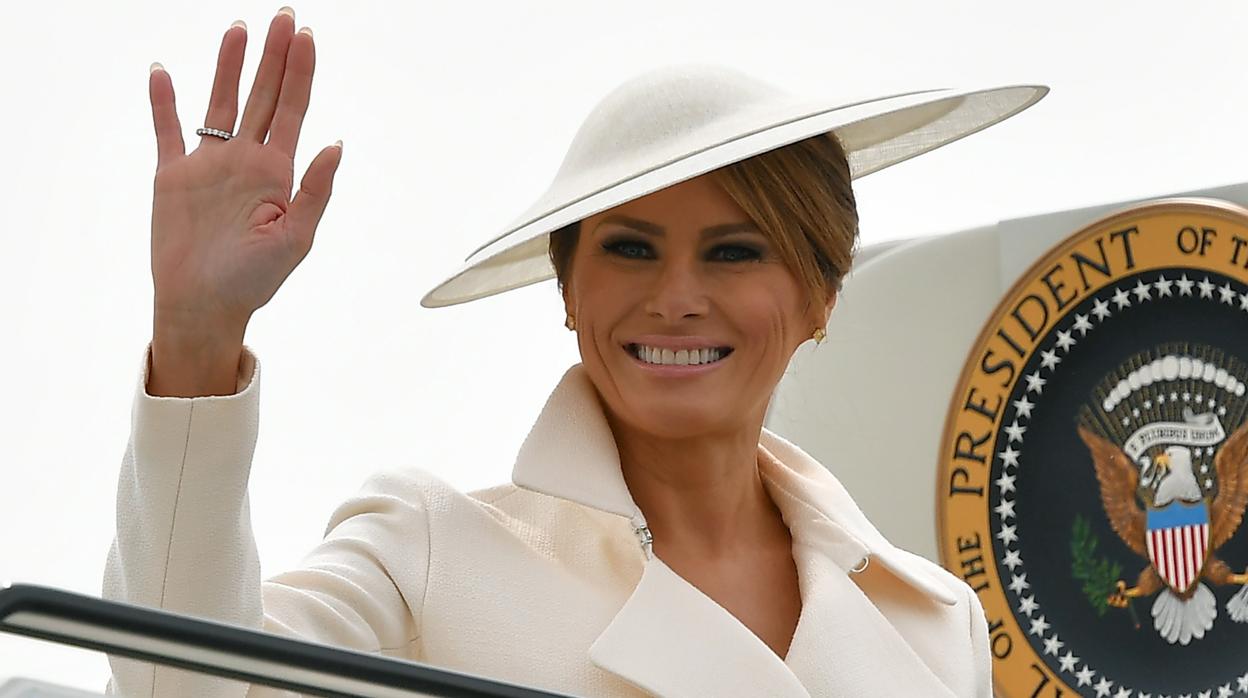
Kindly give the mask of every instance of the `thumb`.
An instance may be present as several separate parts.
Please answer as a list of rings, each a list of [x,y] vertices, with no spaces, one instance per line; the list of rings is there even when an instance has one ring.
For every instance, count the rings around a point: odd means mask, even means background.
[[[295,235],[306,250],[310,248],[314,234],[330,197],[334,177],[342,157],[342,143],[338,142],[325,148],[313,159],[301,181],[301,185],[286,214],[289,220],[291,232]]]

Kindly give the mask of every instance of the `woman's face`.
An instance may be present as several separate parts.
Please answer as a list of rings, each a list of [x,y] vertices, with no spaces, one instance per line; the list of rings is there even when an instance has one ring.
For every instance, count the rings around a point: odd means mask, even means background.
[[[801,284],[743,210],[705,174],[583,219],[564,294],[567,311],[574,316],[582,361],[610,413],[633,428],[664,438],[685,438],[760,425],[766,406],[796,347],[824,325],[831,306],[814,308]]]

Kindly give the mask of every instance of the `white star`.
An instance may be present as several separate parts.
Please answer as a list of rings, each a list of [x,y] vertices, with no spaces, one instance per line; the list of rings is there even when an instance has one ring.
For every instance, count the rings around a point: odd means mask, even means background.
[[[1092,677],[1095,676],[1095,672],[1085,665],[1076,674],[1076,678],[1079,686],[1090,685],[1092,681]]]
[[[1219,416],[1225,416],[1226,412],[1226,408],[1225,406],[1221,406],[1218,408],[1218,412]]]
[[[1070,348],[1077,343],[1073,338],[1072,333],[1068,331],[1058,331],[1056,343],[1059,348],[1068,353]]]
[[[1041,363],[1043,367],[1051,371],[1054,370],[1061,360],[1057,357],[1056,350],[1041,351]]]
[[[1059,660],[1061,671],[1068,672],[1073,672],[1075,667],[1079,660],[1079,657],[1074,656],[1072,652],[1068,650]]]
[[[1035,405],[1029,401],[1025,395],[1021,399],[1013,402],[1014,405],[1017,411],[1018,416],[1030,418],[1031,414],[1031,410]]]
[[[1009,545],[1014,542],[1017,542],[1018,538],[1016,531],[1016,526],[1012,525],[1002,526],[1001,530],[996,535],[996,537],[1002,540],[1005,545]]]
[[[1002,499],[1001,503],[993,509],[1003,520],[1015,517],[1015,502],[1012,500],[1008,500]]]
[[[1121,289],[1117,289],[1112,299],[1119,309],[1125,308],[1131,305],[1131,301],[1127,292]]]
[[[1164,394],[1159,394],[1157,398],[1157,403],[1160,405],[1165,403],[1167,398],[1165,394],[1163,393]]]
[[[1021,593],[1030,586],[1026,579],[1026,573],[1018,575],[1012,575],[1011,582],[1006,586],[1017,595]]]
[[[1008,436],[1009,442],[1017,441],[1022,442],[1026,427],[1020,426],[1016,418],[1011,425],[1004,428]]]
[[[1130,424],[1130,419],[1126,417],[1125,416],[1122,420],[1123,427],[1124,426],[1126,426]]]
[[[1248,693],[1248,672],[1236,678],[1237,687],[1241,692]]]
[[[1098,698],[1105,696],[1108,696],[1113,682],[1109,681],[1103,676],[1094,687]]]
[[[1207,489],[1211,488],[1213,483],[1211,479],[1206,479],[1205,482],[1205,488]]]
[[[1248,293],[1239,295],[1240,305],[1240,309],[1243,310],[1248,311]]]
[[[1138,692],[1136,698],[1152,698],[1151,693],[1147,693],[1140,691],[1142,692]]]
[[[1144,404],[1143,402],[1143,406],[1146,410],[1152,408],[1152,404],[1153,404],[1151,400],[1145,400]]]
[[[1218,289],[1220,296],[1221,303],[1232,304],[1236,296],[1236,295],[1229,283],[1228,283]]]
[[[1206,276],[1202,281],[1197,283],[1197,285],[1200,289],[1200,296],[1203,298],[1212,298],[1215,285],[1211,283]]]
[[[1044,650],[1045,654],[1056,656],[1061,647],[1063,647],[1065,643],[1059,640],[1058,636],[1056,634],[1044,641]]]
[[[1187,402],[1191,400],[1191,394],[1190,392],[1186,392],[1182,394],[1183,401]]]
[[[1136,286],[1133,290],[1139,301],[1151,300],[1150,289],[1149,285],[1144,283],[1142,280],[1138,280]]]
[[[1027,596],[1025,597],[1021,597],[1020,602],[1019,609],[1021,613],[1030,617],[1032,613],[1039,609],[1038,603],[1034,601],[1034,596]]]
[[[1109,303],[1099,298],[1094,301],[1092,312],[1098,319],[1103,321],[1107,317],[1113,313],[1109,311]]]
[[[1199,693],[1197,698],[1212,698],[1211,694],[1212,692],[1211,690],[1207,690]]]
[[[1017,566],[1022,564],[1021,556],[1018,550],[1010,549],[1006,553],[1002,561],[1002,564],[1008,567],[1012,572]]]
[[[1184,273],[1176,283],[1180,290],[1180,295],[1192,295],[1192,288],[1194,283],[1186,277]]]
[[[1173,401],[1177,401],[1179,397],[1178,393],[1176,392],[1171,392],[1170,396],[1170,400]]]
[[[1087,315],[1076,314],[1075,317],[1074,329],[1080,332],[1081,336],[1086,336],[1087,332],[1093,329],[1093,326],[1089,320]]]
[[[1124,687],[1120,687],[1116,693],[1115,692],[1114,698],[1131,698],[1131,689]]]
[[[1009,444],[1006,449],[998,454],[1005,466],[1016,467],[1018,466],[1018,458],[1021,454],[1021,452],[1014,449]]]
[[[1039,371],[1026,375],[1025,379],[1028,385],[1027,390],[1030,392],[1042,393],[1043,387],[1047,381],[1041,377]]]
[[[1223,685],[1218,687],[1218,698],[1230,698],[1233,694],[1232,690],[1229,683]]]
[[[1158,291],[1159,297],[1166,297],[1171,296],[1171,287],[1174,282],[1168,280],[1161,274],[1158,281],[1153,284]]]
[[[1041,615],[1039,618],[1031,620],[1029,633],[1035,635],[1042,635],[1051,625],[1046,621],[1045,616]]]
[[[1003,473],[995,482],[1001,490],[1002,494],[1011,491],[1015,491],[1015,476]]]

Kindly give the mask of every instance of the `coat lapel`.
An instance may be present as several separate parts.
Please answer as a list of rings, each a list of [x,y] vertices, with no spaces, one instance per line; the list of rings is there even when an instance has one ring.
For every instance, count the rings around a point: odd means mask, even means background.
[[[740,696],[773,696],[777,698],[809,698],[809,694],[797,677],[766,644],[728,612],[673,571],[658,557],[650,559],[634,592],[590,648],[589,657],[596,665],[623,677],[647,691],[663,697]]]
[[[801,477],[760,445],[759,464],[764,481],[781,511],[792,535],[802,597],[802,613],[785,662],[813,696],[884,696],[917,695],[951,698],[955,696],[875,605],[869,593],[882,593],[888,585],[902,583],[938,605],[955,603],[951,594],[939,582],[896,558],[892,549],[871,546],[837,520],[813,504],[810,495],[816,489],[800,487]],[[781,445],[770,434],[772,447]],[[878,670],[886,663],[888,671]]]
[[[674,572],[639,541],[638,553],[646,558],[643,574],[629,598],[589,648],[590,661],[644,689],[661,696],[752,695],[803,698],[809,696],[952,695],[883,616],[855,580],[864,560],[939,605],[956,603],[952,593],[880,536],[829,471],[795,446],[764,429],[759,448],[759,469],[793,536],[803,608],[788,656],[782,661],[764,642],[725,609]],[[579,363],[568,371],[550,397],[518,453],[511,480],[518,486],[627,518],[636,529],[646,522],[627,489],[613,437],[594,387]],[[889,672],[876,671],[886,656]]]

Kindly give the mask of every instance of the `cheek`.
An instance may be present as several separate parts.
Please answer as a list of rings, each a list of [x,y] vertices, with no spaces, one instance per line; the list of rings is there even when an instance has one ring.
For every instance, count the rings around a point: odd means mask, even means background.
[[[800,293],[794,284],[787,278],[768,279],[765,284],[755,284],[734,295],[725,312],[737,318],[741,329],[747,336],[759,341],[767,354],[778,352],[788,356],[813,328],[808,331],[806,327],[809,321],[804,317]]]

